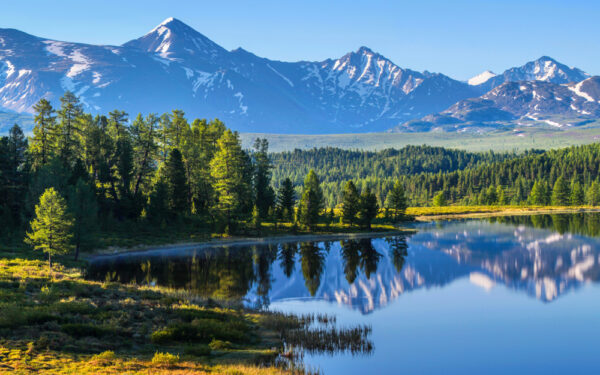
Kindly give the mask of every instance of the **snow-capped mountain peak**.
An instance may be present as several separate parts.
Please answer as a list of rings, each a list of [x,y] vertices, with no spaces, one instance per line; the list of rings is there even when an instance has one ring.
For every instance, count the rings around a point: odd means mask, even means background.
[[[468,82],[469,85],[479,85],[483,83],[496,76],[498,75],[489,70],[487,70],[469,79]]]
[[[205,36],[181,21],[172,17],[165,20],[154,28],[148,33],[142,37],[123,44],[124,47],[132,47],[147,52],[152,52],[165,59],[172,60],[176,60],[181,59],[187,56],[198,56],[214,58],[227,54],[226,50]]]

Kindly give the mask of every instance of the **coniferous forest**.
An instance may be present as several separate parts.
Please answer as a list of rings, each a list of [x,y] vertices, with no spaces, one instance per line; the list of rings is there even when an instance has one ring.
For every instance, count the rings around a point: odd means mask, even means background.
[[[0,215],[2,235],[52,253],[47,247],[49,236],[71,245],[76,253],[96,247],[97,233],[144,228],[188,227],[212,233],[243,233],[249,228],[260,228],[262,222],[289,222],[313,231],[318,222],[334,222],[337,209],[342,223],[368,228],[382,207],[402,213],[407,206],[482,205],[597,205],[600,201],[600,144],[547,151],[533,150],[522,153],[477,153],[426,146],[411,146],[374,152],[329,148],[270,153],[266,139],[257,139],[251,150],[243,150],[238,134],[218,120],[196,119],[190,122],[182,111],[176,110],[166,114],[140,114],[133,118],[120,110],[94,116],[84,112],[77,97],[68,91],[55,109],[43,98],[35,107],[35,129],[28,139],[16,124],[0,142]],[[42,223],[58,216],[64,230],[52,229]],[[397,215],[385,215],[390,219],[400,219]]]

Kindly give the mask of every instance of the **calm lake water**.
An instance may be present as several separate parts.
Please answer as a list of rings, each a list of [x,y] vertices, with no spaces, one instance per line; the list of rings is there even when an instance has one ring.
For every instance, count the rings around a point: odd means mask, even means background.
[[[417,233],[407,236],[326,242],[312,242],[170,250],[101,258],[90,264],[88,278],[155,284],[185,289],[205,297],[243,299],[246,304],[294,313],[328,313],[336,315],[338,326],[371,325],[374,350],[371,354],[307,354],[304,362],[326,374],[530,374],[599,373],[600,301],[600,215],[596,214],[528,216],[481,220],[451,221],[416,225]]]

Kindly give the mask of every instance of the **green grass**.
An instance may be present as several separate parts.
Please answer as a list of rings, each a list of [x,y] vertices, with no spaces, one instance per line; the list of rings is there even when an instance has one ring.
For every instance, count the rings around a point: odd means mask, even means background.
[[[401,148],[407,145],[428,145],[472,151],[517,151],[531,149],[549,149],[600,142],[600,127],[591,125],[583,127],[564,130],[554,129],[548,127],[524,128],[519,133],[512,131],[497,131],[481,134],[435,132],[419,133],[375,133],[311,135],[288,134],[241,133],[244,148],[250,148],[254,139],[258,137],[269,139],[269,148],[271,152],[289,151],[296,148],[305,149],[324,147],[337,147],[347,149],[356,149],[379,150],[387,148]]]
[[[209,306],[198,300],[184,297],[184,293],[164,289],[88,281],[83,278],[80,269],[70,260],[58,258],[53,271],[49,270],[47,262],[30,253],[2,251],[0,255],[0,372],[23,373],[33,372],[94,374],[101,373],[216,373],[280,374],[285,372],[278,368],[256,366],[274,359],[282,346],[278,333],[267,328],[268,314],[246,310]]]

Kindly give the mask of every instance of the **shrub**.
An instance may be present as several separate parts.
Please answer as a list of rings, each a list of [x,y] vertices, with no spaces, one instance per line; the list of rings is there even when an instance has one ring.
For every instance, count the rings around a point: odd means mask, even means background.
[[[169,367],[179,362],[179,355],[174,355],[170,353],[164,353],[156,352],[153,357],[152,359],[152,363],[156,365],[163,366],[167,366]]]
[[[217,340],[219,339],[213,339],[209,344],[209,348],[213,350],[221,350],[230,349],[232,346],[231,342],[227,341]]]
[[[113,361],[116,357],[114,352],[112,351],[105,351],[103,352],[92,356],[91,360],[92,362],[101,363],[105,363]]]

